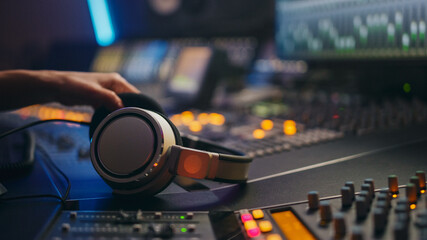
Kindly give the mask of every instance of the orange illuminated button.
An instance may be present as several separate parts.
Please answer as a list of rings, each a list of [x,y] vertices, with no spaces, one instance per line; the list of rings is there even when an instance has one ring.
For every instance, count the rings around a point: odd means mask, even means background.
[[[271,234],[267,236],[266,240],[282,240],[282,237],[278,234]]]
[[[270,221],[260,221],[259,224],[258,224],[261,231],[262,232],[264,233],[272,231],[273,226],[272,225]]]
[[[260,209],[255,209],[257,210],[253,210],[252,213],[254,219],[260,219],[264,218],[264,212]]]
[[[255,229],[253,228],[258,228],[258,226],[255,220],[249,220],[245,222],[244,221],[244,226],[246,230]]]

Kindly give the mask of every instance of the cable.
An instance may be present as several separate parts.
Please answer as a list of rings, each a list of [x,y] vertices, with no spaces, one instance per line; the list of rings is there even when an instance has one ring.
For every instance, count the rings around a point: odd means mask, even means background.
[[[36,145],[45,158],[46,162],[64,178],[67,184],[67,188],[63,196],[59,196],[51,194],[28,195],[12,197],[8,198],[0,197],[0,201],[6,201],[23,199],[36,198],[52,198],[59,199],[64,205],[70,193],[71,187],[71,183],[69,179],[63,171],[59,169],[59,167],[54,163],[45,149],[40,145]],[[48,120],[42,120],[34,122],[5,132],[0,135],[0,139],[5,137],[9,135],[26,129],[37,125],[49,122],[62,122],[75,123],[83,125],[91,125],[87,122],[80,122],[71,120],[61,119],[50,119]],[[58,190],[60,189],[56,186]]]
[[[37,125],[46,123],[51,122],[63,122],[72,123],[89,126],[91,124],[88,122],[81,122],[72,120],[62,119],[50,119],[46,120],[41,120],[30,123],[17,128],[12,129],[0,134],[0,139],[12,134],[26,129]]]

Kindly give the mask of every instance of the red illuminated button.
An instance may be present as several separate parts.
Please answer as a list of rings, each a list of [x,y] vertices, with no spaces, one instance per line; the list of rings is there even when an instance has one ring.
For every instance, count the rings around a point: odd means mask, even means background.
[[[257,227],[258,228],[254,228],[247,230],[247,233],[250,238],[254,238],[260,235],[261,233],[259,228]]]
[[[251,214],[250,214],[248,210],[241,210],[240,213],[241,217],[241,221],[244,223],[248,221],[253,220],[253,218]]]

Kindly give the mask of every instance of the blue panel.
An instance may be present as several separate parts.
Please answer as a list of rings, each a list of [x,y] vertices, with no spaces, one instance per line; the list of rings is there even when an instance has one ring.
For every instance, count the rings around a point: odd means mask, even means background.
[[[88,0],[88,5],[93,25],[96,39],[97,43],[101,46],[107,46],[113,43],[115,39],[115,33],[113,28],[111,19],[108,7],[106,0]]]

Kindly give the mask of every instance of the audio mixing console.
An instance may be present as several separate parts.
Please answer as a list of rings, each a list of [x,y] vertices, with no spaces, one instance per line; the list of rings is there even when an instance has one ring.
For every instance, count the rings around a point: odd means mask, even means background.
[[[103,238],[107,239],[122,238],[148,239],[155,238],[180,239],[264,239],[271,240],[290,239],[394,239],[398,240],[413,239],[427,239],[427,203],[425,173],[421,171],[417,171],[414,176],[409,179],[408,184],[399,186],[397,175],[388,176],[388,188],[375,188],[373,178],[364,179],[360,191],[356,191],[354,182],[348,181],[340,189],[341,195],[320,198],[317,191],[308,192],[308,200],[253,209],[243,209],[232,212],[226,211],[195,212],[191,211],[117,211],[63,211],[41,237],[47,239]]]

